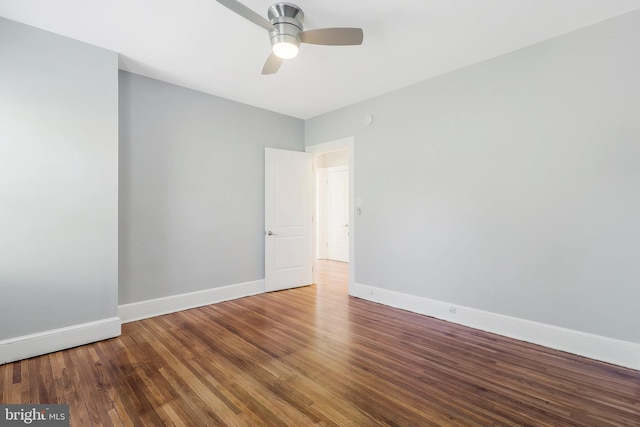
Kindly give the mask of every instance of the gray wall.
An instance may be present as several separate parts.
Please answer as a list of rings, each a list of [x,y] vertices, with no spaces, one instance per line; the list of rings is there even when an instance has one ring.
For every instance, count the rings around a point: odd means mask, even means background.
[[[362,197],[362,216],[356,217],[356,282],[368,285],[615,338],[640,343],[638,304],[640,298],[640,89],[640,12],[636,12],[371,100],[306,121],[306,145],[310,145],[355,135],[355,197]],[[376,117],[373,125],[365,127],[361,119],[369,113]]]
[[[264,146],[304,151],[304,123],[300,120],[129,73],[120,72],[120,269],[119,300],[121,304],[264,279]]]
[[[117,54],[60,36],[0,18],[0,340],[117,316],[118,127]]]

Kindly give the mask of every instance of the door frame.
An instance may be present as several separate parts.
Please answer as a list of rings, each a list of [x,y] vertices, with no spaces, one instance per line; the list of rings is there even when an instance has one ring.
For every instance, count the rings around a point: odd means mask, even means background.
[[[345,138],[339,139],[305,147],[306,152],[318,154],[344,149],[348,149],[349,158],[348,162],[349,168],[349,212],[350,216],[349,229],[349,261],[348,265],[349,289],[349,294],[351,294],[354,287],[355,279],[355,253],[356,223],[355,200],[355,170],[354,166],[355,160],[355,138],[353,136]],[[317,235],[315,227],[313,227],[313,244],[315,249]],[[315,192],[317,188],[317,183],[314,187],[314,195],[313,200],[316,200]],[[312,255],[313,257],[312,261],[315,262],[315,250]],[[316,179],[315,166],[314,161],[314,180]],[[314,271],[314,283],[315,281],[315,269]],[[315,205],[314,212],[316,212]]]

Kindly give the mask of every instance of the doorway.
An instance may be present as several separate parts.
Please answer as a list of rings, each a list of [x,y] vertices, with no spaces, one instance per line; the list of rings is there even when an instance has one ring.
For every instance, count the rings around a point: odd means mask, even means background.
[[[315,184],[316,188],[315,219],[315,231],[316,235],[315,244],[316,259],[339,261],[345,263],[349,261],[349,187],[348,149],[324,153],[315,154]]]
[[[354,168],[354,138],[350,137],[307,147],[306,151],[314,154],[315,174],[315,216],[314,239],[314,259],[329,260],[345,263],[348,270],[348,277],[349,289],[354,282],[355,270],[355,217]],[[314,271],[314,283],[318,279]]]

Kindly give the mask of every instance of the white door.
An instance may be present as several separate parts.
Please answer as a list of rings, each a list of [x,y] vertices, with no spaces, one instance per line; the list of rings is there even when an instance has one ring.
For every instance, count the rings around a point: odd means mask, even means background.
[[[312,249],[313,169],[313,154],[302,152],[265,148],[265,291],[273,291],[312,284]]]
[[[329,210],[328,249],[328,258],[332,260],[347,262],[349,261],[349,196],[348,192],[349,186],[349,175],[348,170],[332,170],[330,169],[328,173]]]

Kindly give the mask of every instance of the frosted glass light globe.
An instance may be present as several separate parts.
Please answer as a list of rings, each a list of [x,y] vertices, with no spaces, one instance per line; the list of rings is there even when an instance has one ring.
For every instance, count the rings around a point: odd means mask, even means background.
[[[282,59],[291,59],[297,56],[299,51],[299,47],[295,44],[287,42],[280,42],[273,44],[272,49],[275,55]]]

